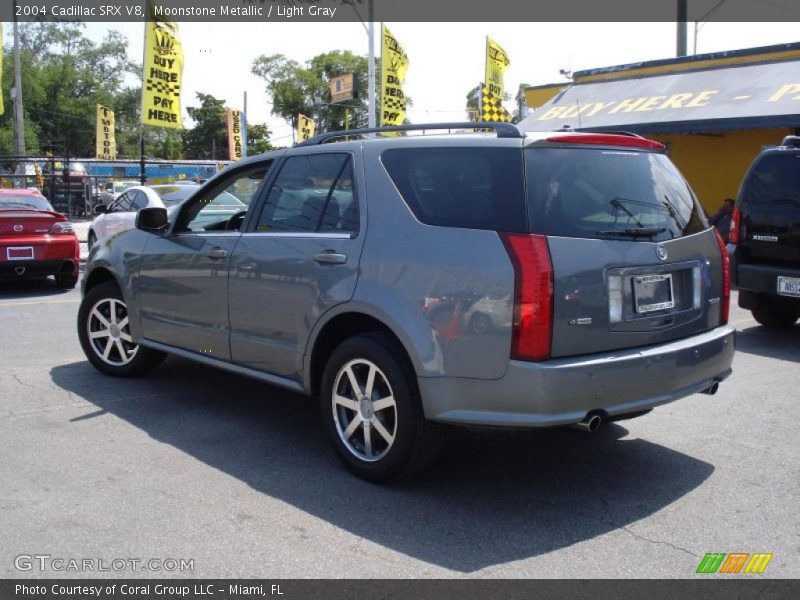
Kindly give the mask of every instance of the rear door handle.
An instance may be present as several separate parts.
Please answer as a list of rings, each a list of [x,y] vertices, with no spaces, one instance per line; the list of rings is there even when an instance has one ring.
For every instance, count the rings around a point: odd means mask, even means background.
[[[317,262],[321,264],[329,264],[333,265],[338,264],[345,264],[347,260],[347,256],[345,254],[337,253],[330,251],[324,251],[314,255],[313,259]]]
[[[214,259],[218,259],[225,258],[229,255],[229,251],[217,246],[215,246],[208,249],[206,253],[207,256]]]

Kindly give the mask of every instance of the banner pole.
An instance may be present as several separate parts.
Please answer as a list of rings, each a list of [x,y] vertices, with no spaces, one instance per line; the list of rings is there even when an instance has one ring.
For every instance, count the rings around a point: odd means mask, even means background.
[[[145,76],[147,48],[147,31],[148,23],[147,19],[150,6],[149,1],[145,6],[146,12],[144,22],[144,30],[142,64],[141,99],[140,120],[140,138],[139,142],[140,160],[140,172],[139,177],[141,185],[145,185],[146,181],[145,147],[144,132],[144,119],[145,101],[144,97],[145,87]]]
[[[368,94],[368,127],[373,129],[376,125],[376,80],[375,58],[374,47],[374,0],[369,0],[368,9]]]

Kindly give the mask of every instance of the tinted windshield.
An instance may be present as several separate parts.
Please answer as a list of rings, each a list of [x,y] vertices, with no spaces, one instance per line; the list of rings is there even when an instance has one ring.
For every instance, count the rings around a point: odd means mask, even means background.
[[[686,182],[666,156],[657,153],[595,149],[531,148],[526,151],[529,215],[532,232],[541,234],[585,238],[638,239],[645,241],[663,241],[688,235],[704,230],[707,226],[700,206]]]
[[[0,209],[31,209],[52,211],[54,209],[45,198],[37,196],[18,195],[0,195]]]
[[[795,204],[800,203],[800,154],[770,154],[763,157],[753,169],[748,178],[743,197],[744,204],[779,203]]]
[[[152,188],[159,196],[166,207],[176,205],[183,201],[193,194],[198,188],[200,186],[186,185],[171,185],[169,186],[154,186]]]

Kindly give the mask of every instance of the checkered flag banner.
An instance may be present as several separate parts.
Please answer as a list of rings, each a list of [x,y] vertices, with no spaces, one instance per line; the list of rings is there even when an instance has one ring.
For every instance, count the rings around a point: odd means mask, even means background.
[[[481,120],[487,122],[512,122],[512,116],[502,105],[499,99],[493,95],[485,84],[481,84],[481,95],[480,110]]]

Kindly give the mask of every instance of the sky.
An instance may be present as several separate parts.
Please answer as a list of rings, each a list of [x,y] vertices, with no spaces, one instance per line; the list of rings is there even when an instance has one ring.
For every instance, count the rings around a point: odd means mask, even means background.
[[[511,61],[505,76],[505,89],[513,94],[520,83],[535,85],[565,81],[559,70],[577,71],[585,69],[674,57],[676,46],[676,27],[674,23],[402,23],[386,23],[407,54],[410,62],[404,92],[414,100],[407,117],[414,123],[465,120],[466,94],[482,80],[484,66],[485,36],[489,36],[505,49]],[[264,23],[180,23],[180,35],[185,57],[182,106],[185,126],[190,124],[185,107],[196,105],[195,91],[225,99],[230,107],[242,108],[243,94],[247,92],[248,122],[268,124],[275,145],[290,145],[291,126],[271,112],[271,104],[263,81],[249,72],[256,56],[280,53],[301,63],[320,53],[335,50],[346,50],[367,55],[368,37],[361,22],[343,23],[268,22]],[[798,23],[717,23],[712,21],[701,24],[696,41],[697,54],[800,41]],[[139,63],[142,59],[144,26],[140,23],[87,23],[85,32],[92,39],[100,40],[110,28],[127,36],[129,55]],[[694,24],[689,23],[689,54],[694,51]],[[380,51],[379,23],[376,27],[376,57]],[[514,102],[506,102],[511,110]]]

